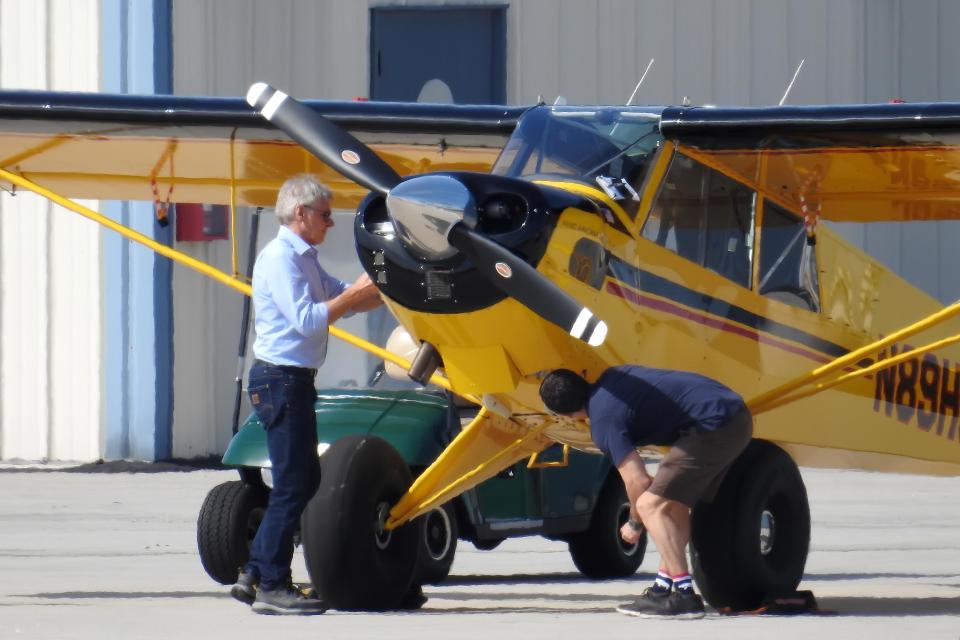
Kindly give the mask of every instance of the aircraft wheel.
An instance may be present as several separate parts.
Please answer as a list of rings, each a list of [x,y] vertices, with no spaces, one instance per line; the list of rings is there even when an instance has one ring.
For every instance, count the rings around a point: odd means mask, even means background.
[[[730,607],[736,611],[758,608],[766,597],[793,593],[801,581],[809,548],[810,516],[806,491],[797,466],[785,451],[766,441],[754,440],[735,462],[723,482],[713,503],[699,503],[692,512],[691,558],[694,578],[704,597],[714,607]]]
[[[351,435],[335,441],[321,458],[321,480],[318,490],[304,511],[301,521],[302,544],[308,573],[318,593],[333,608],[351,610],[385,610],[397,607],[413,581],[421,542],[422,518],[393,530],[383,529],[391,508],[413,482],[408,466],[398,452],[385,440],[368,435]]]
[[[222,584],[235,584],[240,571],[249,558],[249,549],[266,509],[268,492],[265,487],[258,487],[242,481],[229,481],[214,487],[207,495],[201,507],[197,523],[197,543],[202,566],[211,578]]]
[[[620,529],[629,519],[630,505],[623,485],[618,476],[610,475],[598,497],[591,520],[590,528],[583,532],[568,537],[569,550],[574,563],[580,572],[585,576],[592,579],[606,579],[627,577],[633,575],[640,566],[644,558],[647,542],[646,532],[636,544],[628,544],[620,537]]]
[[[418,582],[422,584],[439,584],[446,579],[450,571],[455,556],[458,537],[458,528],[454,506],[450,501],[441,506],[433,509],[423,516],[420,556],[418,571]]]

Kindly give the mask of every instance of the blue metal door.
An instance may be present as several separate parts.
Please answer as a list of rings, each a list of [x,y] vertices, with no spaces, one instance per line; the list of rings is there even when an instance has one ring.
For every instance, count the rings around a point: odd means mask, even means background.
[[[379,7],[371,9],[371,48],[370,99],[389,101],[451,102],[459,104],[502,104],[506,103],[505,6],[484,5],[448,7]]]

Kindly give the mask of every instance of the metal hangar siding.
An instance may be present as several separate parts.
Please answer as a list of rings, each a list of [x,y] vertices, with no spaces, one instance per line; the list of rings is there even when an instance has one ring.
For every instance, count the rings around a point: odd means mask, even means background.
[[[635,102],[678,105],[687,96],[694,104],[761,105],[777,103],[801,58],[807,62],[788,100],[794,104],[882,102],[895,97],[910,101],[960,100],[960,81],[949,62],[960,57],[960,43],[950,37],[960,23],[960,6],[949,0],[523,0],[479,2],[395,2],[375,0],[330,0],[315,3],[292,0],[42,0],[0,3],[0,87],[9,88],[240,96],[253,80],[268,81],[298,96],[337,99],[368,95],[369,87],[371,9],[504,8],[507,103],[520,105],[563,96],[571,103],[623,103],[651,58],[657,59]],[[237,294],[178,268],[167,274],[151,256],[29,194],[0,196],[0,460],[79,460],[205,456],[222,452],[229,438],[240,302]],[[841,233],[944,302],[960,298],[959,259],[951,250],[960,238],[956,223],[933,222],[908,225],[841,226]],[[362,384],[372,361],[334,340],[318,385]],[[346,211],[337,213],[339,223],[324,253],[332,272],[348,280],[358,273]],[[180,243],[178,248],[222,266],[230,264],[228,241]],[[154,234],[149,204],[112,205],[113,215],[139,220]],[[363,335],[381,330],[360,317],[345,326]],[[261,245],[276,232],[269,210],[260,231]],[[246,246],[246,226],[240,224],[239,244]]]

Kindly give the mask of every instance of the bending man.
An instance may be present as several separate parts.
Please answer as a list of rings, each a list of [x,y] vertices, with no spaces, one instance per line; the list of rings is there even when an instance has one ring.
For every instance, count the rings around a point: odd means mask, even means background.
[[[704,615],[703,601],[694,591],[685,552],[690,536],[690,508],[701,500],[712,500],[729,466],[746,447],[752,436],[752,417],[740,396],[719,382],[695,373],[633,366],[618,366],[605,370],[593,385],[571,370],[558,369],[545,376],[539,392],[547,409],[574,419],[590,419],[592,439],[617,468],[624,482],[631,507],[630,519],[621,530],[621,537],[630,544],[638,541],[645,526],[662,557],[656,581],[635,602],[619,606],[618,611],[633,616],[698,618]],[[656,477],[650,477],[636,448],[645,445],[673,445],[661,462]]]

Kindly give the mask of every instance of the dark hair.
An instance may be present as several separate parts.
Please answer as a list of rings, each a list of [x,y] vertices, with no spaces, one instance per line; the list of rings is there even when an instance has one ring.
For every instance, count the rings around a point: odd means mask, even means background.
[[[551,372],[542,380],[539,391],[542,400],[547,409],[559,414],[570,414],[586,408],[589,390],[589,383],[580,375],[568,369],[558,369]]]

